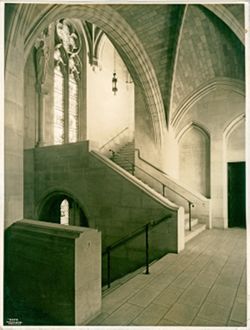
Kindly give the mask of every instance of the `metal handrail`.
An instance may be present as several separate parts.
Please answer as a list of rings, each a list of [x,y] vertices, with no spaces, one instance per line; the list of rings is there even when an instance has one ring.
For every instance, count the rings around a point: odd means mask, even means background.
[[[140,156],[140,149],[136,148],[135,147],[135,151],[139,152],[138,153],[138,158],[150,166],[154,168],[158,171],[167,176],[170,176],[167,173],[157,167],[146,160]],[[179,196],[183,198],[194,206],[193,202],[190,201],[190,200],[180,193],[175,191],[175,190],[169,187],[168,188],[165,184],[165,187],[179,195]]]
[[[191,225],[191,207],[193,207],[195,206],[194,203],[187,198],[185,196],[178,192],[168,186],[164,185],[168,189],[172,191],[176,194],[183,198],[184,199],[188,202],[189,216],[189,231],[191,231],[192,230]],[[143,158],[142,158],[140,154],[140,150],[139,148],[135,148],[135,152],[136,150],[138,153],[138,158],[144,162],[158,171],[163,174],[167,176],[169,176],[168,174],[159,168],[149,162]]]
[[[129,163],[132,167],[132,174],[134,177],[135,173],[135,168],[137,168],[152,178],[163,186],[162,193],[163,197],[164,196],[165,188],[164,189],[165,185],[162,182],[153,176],[137,165],[133,163],[126,159],[125,159],[127,163]],[[114,160],[114,156],[118,154],[119,156],[119,152],[116,152],[110,149],[109,151],[112,153],[111,160]]]
[[[184,199],[188,202],[189,218],[189,231],[193,230],[192,229],[191,221],[192,219],[191,208],[195,206],[193,202],[180,193],[175,191],[175,190],[167,186],[161,181],[156,178],[140,167],[134,163],[133,163],[126,159],[126,162],[130,164],[132,167],[132,175],[135,176],[135,168],[137,168],[162,185],[162,196],[166,197],[165,196],[165,190],[166,188],[172,191]],[[159,169],[155,166],[151,164],[147,161],[140,157],[139,156],[139,154],[138,153],[138,157],[142,160],[154,168],[158,170],[162,173],[167,175],[166,173]],[[119,155],[119,152],[116,152],[111,149],[109,151],[112,153],[111,160],[114,160],[115,155]],[[140,150],[138,149],[134,149],[136,150],[140,152]]]
[[[123,237],[117,241],[106,247],[106,250],[102,253],[102,257],[103,256],[107,254],[107,272],[108,288],[110,288],[111,284],[111,251],[118,247],[119,246],[123,245],[128,241],[137,236],[145,231],[145,261],[146,269],[145,274],[149,274],[149,230],[150,226],[153,227],[170,218],[171,216],[172,215],[167,215],[162,218],[158,220],[149,222],[144,225],[131,233]]]
[[[99,150],[102,150],[105,146],[109,144],[119,136],[130,127],[125,127],[123,130],[118,133],[104,144],[104,145],[99,148]]]

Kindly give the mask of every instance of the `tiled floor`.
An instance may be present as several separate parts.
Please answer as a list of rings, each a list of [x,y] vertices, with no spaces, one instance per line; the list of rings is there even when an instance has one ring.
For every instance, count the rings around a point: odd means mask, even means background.
[[[205,231],[191,241],[187,243],[184,251],[179,254],[169,254],[151,265],[149,275],[138,272],[130,279],[125,278],[103,293],[102,312],[96,319],[91,321],[89,325],[106,325],[175,326],[246,326],[246,230],[235,228],[236,229],[218,230],[214,229]]]

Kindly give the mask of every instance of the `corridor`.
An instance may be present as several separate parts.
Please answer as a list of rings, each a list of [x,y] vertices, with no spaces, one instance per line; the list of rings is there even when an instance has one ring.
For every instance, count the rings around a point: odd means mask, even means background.
[[[168,254],[150,266],[150,275],[145,275],[143,269],[112,284],[111,288],[103,291],[102,312],[98,317],[91,321],[90,325],[171,326],[246,326],[246,230],[234,228],[225,230],[214,229],[205,231],[188,243],[184,251],[179,254]]]

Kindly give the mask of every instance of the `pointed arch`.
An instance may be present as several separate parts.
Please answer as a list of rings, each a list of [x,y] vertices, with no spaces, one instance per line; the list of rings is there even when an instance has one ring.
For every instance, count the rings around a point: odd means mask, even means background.
[[[222,88],[228,90],[233,91],[238,94],[245,96],[245,85],[243,81],[226,77],[222,77],[218,79],[213,79],[201,86],[185,98],[183,102],[182,102],[173,115],[171,119],[171,124],[176,128],[184,116],[189,110],[193,105],[205,96],[218,88]]]
[[[178,143],[179,143],[184,134],[188,132],[189,130],[193,128],[193,127],[197,129],[209,139],[210,139],[210,133],[208,129],[203,125],[202,124],[195,121],[191,121],[193,122],[188,123],[178,134],[176,138]]]
[[[26,59],[36,38],[50,22],[63,18],[86,20],[102,29],[108,35],[124,62],[128,67],[133,80],[141,89],[144,93],[147,105],[147,109],[151,115],[151,119],[153,128],[153,134],[156,143],[162,144],[166,122],[164,106],[162,97],[159,85],[154,68],[146,52],[141,43],[129,25],[117,12],[107,5],[100,6],[92,5],[84,5],[84,10],[82,10],[82,5],[75,4],[69,5],[53,5],[46,7],[47,11],[43,12],[43,16],[38,11],[33,19],[34,23],[31,27],[26,29],[24,37],[25,37],[24,55]]]
[[[179,154],[179,164],[181,164],[179,170],[180,180],[193,189],[202,194],[206,197],[210,197],[210,135],[207,129],[197,123],[193,122],[185,126],[178,136]]]
[[[227,140],[230,135],[237,127],[239,125],[245,120],[245,114],[241,114],[239,115],[231,121],[227,127],[225,129],[223,133],[223,137],[225,141]]]
[[[238,38],[244,46],[245,42],[245,34],[244,27],[240,25],[240,24],[237,20],[229,11],[225,6],[224,4],[204,4],[202,5],[223,21],[232,31]],[[241,6],[244,6],[243,2]]]
[[[67,191],[59,189],[54,189],[45,192],[42,197],[37,204],[36,211],[36,218],[42,221],[54,222],[61,223],[62,217],[62,203],[67,200],[68,208],[68,222],[67,224],[88,227],[89,223],[86,213],[83,206],[75,196],[71,193]],[[63,224],[66,224],[65,220]]]

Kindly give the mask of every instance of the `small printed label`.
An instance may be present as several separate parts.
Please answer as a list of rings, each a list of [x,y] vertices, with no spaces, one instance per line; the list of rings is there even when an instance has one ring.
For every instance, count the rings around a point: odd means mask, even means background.
[[[6,323],[9,325],[13,325],[11,326],[18,325],[22,325],[22,321],[21,321],[17,318],[9,318]]]

